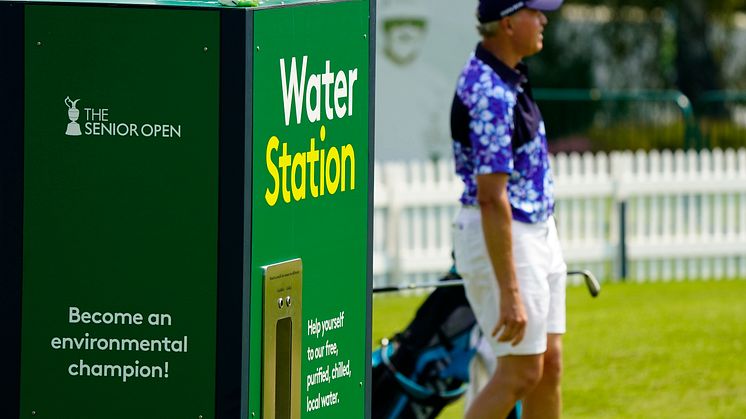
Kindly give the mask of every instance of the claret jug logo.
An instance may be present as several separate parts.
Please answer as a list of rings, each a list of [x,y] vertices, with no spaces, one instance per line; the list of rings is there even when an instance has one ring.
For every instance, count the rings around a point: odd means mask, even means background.
[[[309,127],[310,134],[303,139],[283,140],[281,135],[270,135],[266,147],[266,168],[273,181],[265,191],[265,200],[269,206],[274,206],[279,202],[290,203],[307,199],[315,199],[355,189],[355,149],[351,143],[343,144],[331,133],[337,120],[352,117],[355,87],[358,76],[358,68],[332,70],[331,60],[316,61],[315,66],[310,61],[308,55],[299,60],[293,57],[289,60],[280,58],[278,71],[281,81],[283,110],[285,127],[295,124]],[[313,73],[312,65],[319,73]]]
[[[81,134],[80,125],[76,121],[78,120],[80,112],[76,107],[77,102],[81,99],[71,100],[68,95],[65,99],[65,103],[68,108],[68,117],[70,121],[67,126],[65,134],[69,136],[80,136]]]
[[[109,107],[87,107],[77,108],[77,104],[81,99],[72,100],[68,95],[64,101],[68,108],[67,115],[70,121],[67,126],[65,134],[69,136],[130,137],[128,138],[139,137],[159,139],[179,139],[182,135],[182,126],[178,124],[121,122],[112,118],[113,113]]]

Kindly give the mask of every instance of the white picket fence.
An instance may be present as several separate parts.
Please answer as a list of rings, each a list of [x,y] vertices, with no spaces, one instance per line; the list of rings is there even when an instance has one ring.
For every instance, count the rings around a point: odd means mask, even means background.
[[[559,154],[551,157],[556,184],[556,218],[565,257],[570,268],[592,269],[601,279],[618,279],[622,268],[621,202],[626,207],[624,237],[628,279],[639,281],[701,279],[746,278],[746,149],[715,151],[616,152],[608,154]],[[451,267],[451,224],[457,210],[462,183],[453,173],[453,163],[449,161],[431,162],[414,161],[405,163],[395,162],[375,164],[373,263],[374,282],[377,286],[435,279]]]

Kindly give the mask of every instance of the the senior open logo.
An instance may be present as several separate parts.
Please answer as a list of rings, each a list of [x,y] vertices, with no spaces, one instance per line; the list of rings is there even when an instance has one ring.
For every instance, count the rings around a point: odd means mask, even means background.
[[[65,133],[68,136],[126,137],[131,138],[138,137],[154,139],[180,139],[182,135],[182,125],[162,122],[139,122],[123,121],[116,119],[116,114],[110,107],[94,106],[77,108],[80,98],[73,100],[68,96],[63,100],[68,109],[67,116],[70,121],[67,125]]]

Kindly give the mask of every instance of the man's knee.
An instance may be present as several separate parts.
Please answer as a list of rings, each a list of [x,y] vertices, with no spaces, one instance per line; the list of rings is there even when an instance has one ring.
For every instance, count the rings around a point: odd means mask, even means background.
[[[547,384],[555,386],[559,386],[561,379],[563,366],[562,363],[562,359],[561,355],[557,355],[547,354],[550,356],[546,356],[544,360],[543,376],[542,379]]]
[[[551,338],[550,340],[547,351],[544,356],[543,375],[542,380],[547,384],[555,386],[559,386],[561,379],[563,369],[562,354],[562,346],[560,340],[553,342]]]
[[[527,359],[522,359],[518,365],[513,365],[500,371],[505,385],[513,394],[516,399],[520,399],[533,390],[541,380],[543,367],[539,356],[532,362]]]
[[[515,389],[517,398],[520,399],[533,390],[541,380],[542,376],[542,368],[535,367],[526,369],[515,377]]]

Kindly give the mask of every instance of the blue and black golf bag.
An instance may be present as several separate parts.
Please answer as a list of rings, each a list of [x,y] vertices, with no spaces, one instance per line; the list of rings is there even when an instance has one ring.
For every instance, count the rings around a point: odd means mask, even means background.
[[[469,379],[469,363],[477,352],[478,339],[473,338],[472,333],[476,320],[466,298],[463,285],[436,288],[424,302],[407,328],[389,339],[383,339],[381,347],[373,352],[372,395],[372,419],[426,419],[435,418],[445,406],[462,396],[466,391]],[[442,280],[451,280],[461,278],[455,272],[451,272]],[[517,418],[515,409],[508,418]]]

